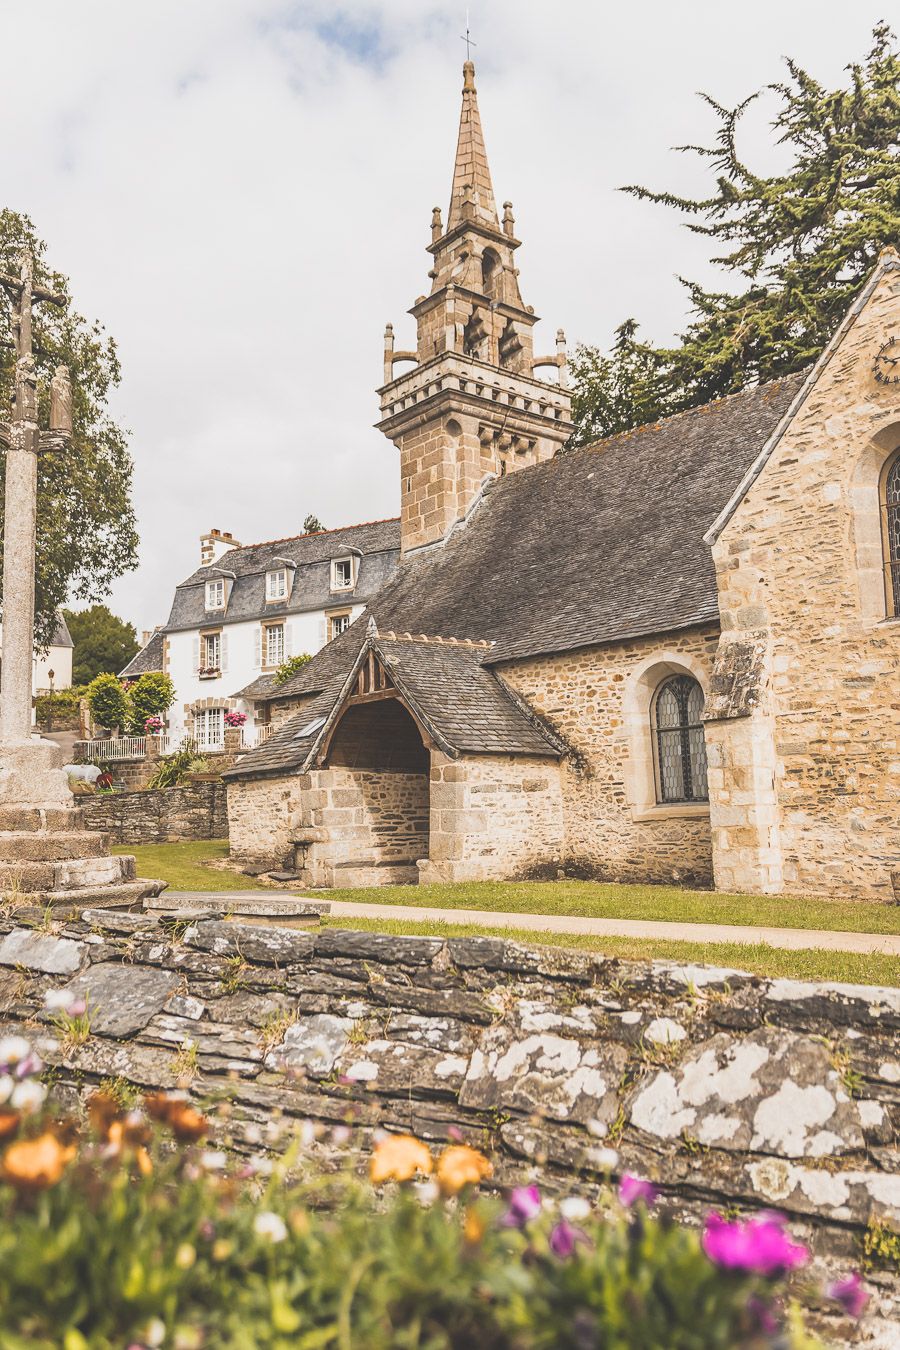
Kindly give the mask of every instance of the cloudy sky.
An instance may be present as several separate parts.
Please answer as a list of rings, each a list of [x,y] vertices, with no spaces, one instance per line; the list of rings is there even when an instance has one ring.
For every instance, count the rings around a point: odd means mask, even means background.
[[[332,526],[396,514],[399,486],[395,449],[375,430],[384,323],[393,320],[399,347],[413,344],[408,307],[427,287],[430,208],[447,205],[458,115],[466,4],[440,0],[38,0],[0,0],[4,55],[0,92],[0,147],[0,204],[30,214],[49,245],[52,264],[69,274],[81,312],[100,319],[119,343],[124,375],[114,409],[132,434],[142,567],[117,583],[111,603],[140,629],[165,621],[174,585],[199,562],[199,534],[214,525],[246,543],[298,533],[309,510]],[[782,74],[787,54],[833,85],[848,62],[863,57],[884,3],[786,0],[609,3],[605,0],[470,0],[479,98],[497,197],[515,203],[523,296],[544,319],[537,346],[549,350],[559,324],[571,340],[606,344],[620,320],[633,315],[655,341],[670,338],[684,320],[684,297],[675,274],[709,278],[704,246],[669,213],[616,192],[634,181],[690,193],[704,187],[702,169],[670,146],[709,139],[714,122],[697,89],[729,105]],[[747,120],[742,150],[763,168],[778,163],[766,127],[774,105],[762,101]]]

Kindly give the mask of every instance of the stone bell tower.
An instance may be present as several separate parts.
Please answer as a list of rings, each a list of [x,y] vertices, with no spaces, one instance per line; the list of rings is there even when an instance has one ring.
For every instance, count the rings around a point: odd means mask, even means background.
[[[403,552],[440,541],[469,510],[486,480],[550,458],[571,433],[571,398],[566,386],[565,336],[559,329],[553,355],[534,356],[533,329],[538,317],[522,301],[514,251],[519,247],[511,203],[504,202],[502,223],[498,216],[478,110],[473,63],[465,62],[460,127],[446,230],[438,207],[433,210],[429,251],[433,258],[430,295],[419,297],[410,311],[417,321],[416,350],[395,350],[392,324],[386,328],[380,428],[399,449],[401,464],[401,532]],[[553,382],[537,379],[535,371],[552,366],[557,372]],[[395,364],[412,363],[395,377]]]

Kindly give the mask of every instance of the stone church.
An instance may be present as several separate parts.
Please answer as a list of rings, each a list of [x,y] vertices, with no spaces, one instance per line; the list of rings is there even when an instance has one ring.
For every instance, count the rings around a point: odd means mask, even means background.
[[[578,450],[562,452],[572,430],[563,335],[544,356],[534,350],[536,316],[520,292],[512,205],[497,209],[478,112],[473,66],[467,62],[449,213],[432,214],[430,292],[415,302],[416,350],[398,350],[387,328],[380,427],[400,451],[401,565],[359,618],[268,700],[275,733],[227,774],[232,852],[246,861],[289,863],[312,886],[573,876],[712,885],[723,891],[893,899],[900,893],[900,256],[888,249],[818,362],[809,369]]]

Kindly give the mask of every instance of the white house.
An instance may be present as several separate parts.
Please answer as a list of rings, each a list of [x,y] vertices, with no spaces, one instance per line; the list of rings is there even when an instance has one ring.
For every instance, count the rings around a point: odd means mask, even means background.
[[[294,655],[315,652],[346,629],[395,570],[399,558],[400,526],[398,518],[243,546],[228,533],[214,529],[201,537],[201,566],[177,587],[168,621],[120,673],[126,679],[159,669],[171,675],[177,698],[168,715],[168,732],[175,738],[191,734],[203,748],[222,744],[227,711],[247,713],[249,741],[264,733],[269,711],[261,704],[258,718],[253,694],[271,689],[278,666]]]

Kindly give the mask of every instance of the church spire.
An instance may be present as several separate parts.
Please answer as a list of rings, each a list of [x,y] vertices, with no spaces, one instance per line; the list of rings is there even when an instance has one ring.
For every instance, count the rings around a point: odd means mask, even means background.
[[[463,68],[464,79],[460,123],[447,228],[448,232],[465,221],[475,220],[499,232],[500,228],[477,101],[474,64],[467,59]]]

